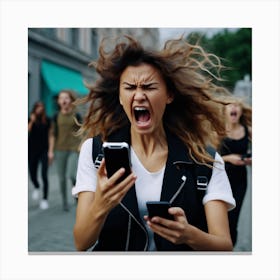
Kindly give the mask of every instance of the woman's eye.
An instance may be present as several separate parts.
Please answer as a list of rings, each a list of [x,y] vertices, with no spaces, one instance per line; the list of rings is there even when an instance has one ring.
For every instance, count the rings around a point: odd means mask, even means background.
[[[133,86],[129,86],[124,88],[126,89],[124,90],[135,90],[137,88]]]
[[[142,86],[142,89],[145,90],[149,91],[157,89],[155,88],[157,87],[149,86],[144,86],[146,85]]]
[[[158,89],[156,87],[148,85],[147,86],[143,85],[142,87],[141,85],[142,90],[150,91]],[[131,85],[129,86],[125,86],[124,89],[127,90],[134,90],[138,87],[137,86]]]

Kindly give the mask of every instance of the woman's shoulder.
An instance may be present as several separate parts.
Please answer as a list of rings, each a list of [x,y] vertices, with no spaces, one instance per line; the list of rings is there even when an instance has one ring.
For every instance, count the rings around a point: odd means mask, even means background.
[[[81,148],[81,150],[91,151],[92,149],[93,138],[88,138],[82,143]]]

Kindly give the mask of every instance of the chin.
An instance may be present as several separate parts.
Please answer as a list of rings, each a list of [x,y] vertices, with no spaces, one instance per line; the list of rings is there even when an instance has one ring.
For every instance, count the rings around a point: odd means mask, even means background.
[[[153,131],[154,130],[150,127],[146,127],[144,128],[137,126],[132,126],[133,130],[138,134],[143,135],[147,135],[152,133]]]

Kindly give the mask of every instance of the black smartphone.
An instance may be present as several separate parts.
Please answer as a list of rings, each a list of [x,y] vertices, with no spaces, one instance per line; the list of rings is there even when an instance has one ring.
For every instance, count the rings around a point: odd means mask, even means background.
[[[148,201],[146,202],[148,213],[148,215],[150,219],[155,216],[158,216],[167,219],[174,220],[174,218],[170,213],[169,215],[168,210],[171,206],[171,205],[169,202],[165,201]]]
[[[125,172],[124,175],[116,182],[118,183],[125,179],[131,172],[130,152],[129,145],[125,142],[104,142],[103,145],[103,151],[104,155],[107,174],[108,179],[109,178],[117,171],[121,168],[125,168]]]

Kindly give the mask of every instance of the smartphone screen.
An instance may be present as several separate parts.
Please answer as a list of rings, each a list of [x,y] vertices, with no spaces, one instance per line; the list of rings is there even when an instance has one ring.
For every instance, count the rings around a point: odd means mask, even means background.
[[[150,201],[146,202],[148,213],[149,218],[151,218],[155,216],[158,216],[167,219],[174,220],[174,218],[170,213],[169,215],[168,210],[171,206],[169,202],[165,201]]]
[[[123,180],[131,173],[130,154],[129,150],[129,146],[127,143],[123,142],[104,142],[103,145],[103,151],[104,155],[107,174],[108,178],[109,178],[117,171],[121,168],[125,168],[125,172],[123,176],[117,181],[117,183]]]

